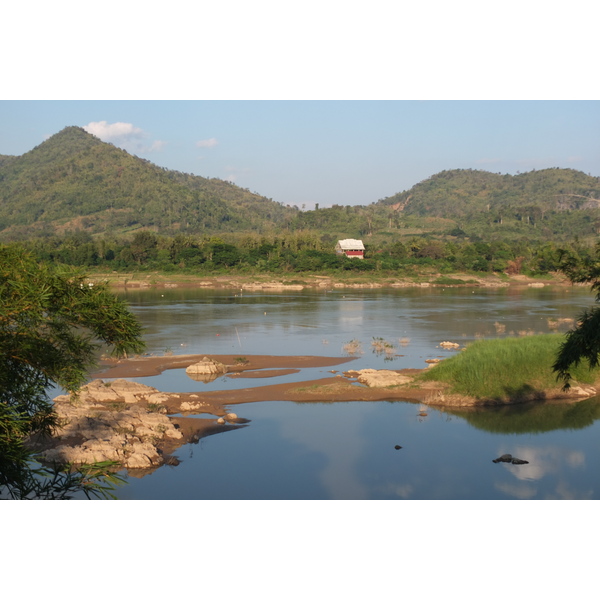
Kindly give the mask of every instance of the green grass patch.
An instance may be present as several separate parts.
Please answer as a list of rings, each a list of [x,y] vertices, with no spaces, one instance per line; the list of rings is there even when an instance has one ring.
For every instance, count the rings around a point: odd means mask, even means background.
[[[418,381],[437,381],[449,384],[449,393],[463,394],[481,399],[514,397],[536,391],[561,388],[552,369],[559,347],[565,337],[560,334],[550,334],[517,338],[510,338],[477,341],[458,354],[441,362],[429,370],[425,371],[418,377]],[[592,383],[600,373],[598,369],[592,371],[585,365],[581,365],[572,370],[573,378],[582,383]]]
[[[449,285],[447,286],[456,285],[463,285],[467,282],[465,280],[442,276],[431,282],[437,285]]]

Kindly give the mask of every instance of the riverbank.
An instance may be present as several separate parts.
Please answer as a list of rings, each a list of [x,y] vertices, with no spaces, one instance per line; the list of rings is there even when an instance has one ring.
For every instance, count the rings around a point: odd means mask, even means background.
[[[203,411],[220,417],[226,414],[229,406],[255,402],[289,400],[297,402],[326,401],[377,401],[389,399],[400,399],[417,402],[423,401],[443,386],[427,383],[420,387],[392,387],[397,383],[389,380],[386,385],[370,386],[359,382],[360,371],[347,370],[343,372],[333,368],[329,377],[301,382],[273,384],[236,390],[195,392],[191,393],[164,394],[161,402],[168,412],[175,414],[184,411],[190,401],[202,401]],[[250,378],[261,378],[268,379],[309,368],[337,367],[353,361],[355,357],[285,356],[253,355],[241,357],[237,355],[184,355],[170,356],[166,355],[123,359],[111,359],[103,361],[103,368],[92,376],[94,380],[141,377],[157,375],[168,369],[183,369],[205,358],[227,366],[226,376],[237,379]],[[385,372],[396,373],[406,378],[406,383],[422,370],[415,369]]]
[[[445,274],[424,272],[410,277],[399,277],[386,273],[369,272],[358,275],[354,274],[319,275],[302,273],[274,274],[191,275],[141,271],[134,273],[92,273],[87,277],[91,283],[101,281],[116,289],[191,288],[253,290],[266,290],[271,291],[312,289],[377,288],[428,287],[502,287],[515,286],[544,287],[549,285],[556,286],[569,286],[573,285],[562,273],[554,273],[538,277],[492,273],[488,274],[459,273]]]
[[[261,401],[290,400],[298,402],[323,401],[365,401],[404,400],[436,406],[486,406],[544,400],[564,400],[585,398],[596,394],[596,387],[590,384],[576,385],[569,391],[562,391],[559,386],[510,396],[483,399],[463,394],[448,394],[448,384],[433,380],[419,380],[419,375],[432,372],[428,369],[375,370],[369,369],[340,371],[333,368],[330,372],[335,376],[302,382],[274,384],[257,387],[234,390],[171,394],[163,400],[165,406],[171,413],[180,412],[182,402],[188,402],[190,398],[201,398],[212,414],[219,415],[226,414],[227,406]],[[253,355],[241,357],[237,355],[167,355],[122,359],[111,359],[103,361],[103,368],[93,375],[93,379],[131,378],[157,375],[168,369],[183,369],[205,358],[227,366],[226,376],[236,378],[271,378],[308,368],[336,367],[354,361],[353,357],[285,356]]]

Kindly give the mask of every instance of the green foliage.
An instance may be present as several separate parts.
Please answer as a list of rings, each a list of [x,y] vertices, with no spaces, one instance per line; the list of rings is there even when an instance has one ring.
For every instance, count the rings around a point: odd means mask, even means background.
[[[437,279],[433,282],[437,285],[445,285],[449,286],[456,285],[463,285],[467,282],[465,280],[443,276]]]
[[[575,377],[574,370],[585,360],[591,370],[599,366],[600,354],[600,306],[594,306],[579,317],[577,326],[567,334],[557,354],[553,367],[558,379],[562,381],[566,390],[570,387],[570,381]],[[596,292],[596,302],[600,302],[600,242],[595,247],[595,253],[582,257],[573,253],[563,253],[561,268],[574,283],[591,283],[591,289]]]
[[[46,470],[32,468],[32,456],[26,446],[26,439],[33,435],[48,435],[56,425],[56,417],[47,393],[49,386],[59,386],[74,393],[85,380],[88,369],[94,364],[99,342],[109,346],[116,355],[142,351],[144,345],[141,339],[141,327],[124,303],[108,292],[105,286],[88,284],[81,274],[56,269],[48,264],[39,264],[28,254],[16,247],[0,246],[0,454],[0,489],[12,497],[28,496]],[[72,490],[76,481],[88,481],[90,470],[79,478],[68,475],[68,468],[60,464],[53,472],[62,489]]]
[[[213,180],[163,169],[100,140],[78,127],[67,127],[24,155],[0,162],[0,232],[5,240],[41,235],[61,229],[84,229],[92,233],[144,228],[155,228],[165,232],[190,231],[198,233],[210,230],[225,231],[267,229],[292,218],[294,210],[221,180]]]
[[[591,398],[574,403],[529,403],[506,406],[489,407],[484,410],[472,411],[445,409],[446,413],[453,414],[465,420],[478,429],[504,435],[513,434],[540,433],[557,430],[576,430],[588,427],[600,418],[600,400],[596,398]]]
[[[142,229],[174,235],[245,232],[282,233],[310,232],[328,247],[334,246],[336,240],[351,237],[366,238],[378,245],[388,241],[404,243],[409,236],[433,235],[422,249],[423,257],[439,258],[443,250],[435,240],[511,240],[566,241],[577,235],[586,240],[600,233],[600,179],[571,169],[547,169],[512,176],[468,169],[441,172],[405,191],[366,206],[341,206],[304,211],[279,203],[222,180],[206,178],[161,168],[102,141],[78,127],[67,127],[24,155],[16,157],[0,157],[0,240],[13,241],[65,231],[83,230],[94,235],[110,232],[135,233]],[[98,258],[82,247],[78,255],[68,258],[84,266],[94,265]],[[402,248],[389,248],[394,257],[402,258]],[[472,266],[477,270],[485,270],[481,262]]]
[[[562,254],[582,259],[589,256],[589,249],[576,243],[560,247],[550,242],[525,244],[521,242],[485,242],[460,239],[442,242],[427,236],[406,238],[404,243],[394,238],[388,243],[378,244],[367,242],[365,260],[349,259],[334,252],[335,242],[305,231],[264,235],[256,234],[224,233],[218,237],[187,234],[161,235],[146,230],[136,232],[133,238],[112,236],[94,237],[82,231],[58,236],[31,239],[18,245],[25,247],[40,261],[61,265],[84,266],[89,270],[111,271],[156,271],[174,273],[208,274],[235,271],[241,273],[288,273],[293,271],[307,273],[357,273],[371,272],[405,277],[418,272],[428,276],[437,273],[445,274],[524,273],[531,276],[541,276],[558,267]]]
[[[379,201],[376,206],[378,216],[394,211],[398,223],[406,223],[415,218],[427,228],[426,219],[450,219],[454,224],[446,227],[447,236],[464,237],[483,236],[487,239],[514,239],[521,236],[541,241],[551,239],[564,241],[576,235],[590,237],[596,235],[600,229],[600,179],[575,170],[555,168],[529,172],[512,176],[468,169],[443,171],[414,186],[410,189]]]
[[[556,378],[553,372],[553,363],[562,340],[561,334],[550,334],[525,337],[478,341],[468,346],[466,350],[451,357],[424,372],[419,378],[425,381],[438,381],[448,383],[452,392],[471,396],[482,399],[504,399],[539,392],[556,387]],[[598,374],[579,368],[574,371],[579,381],[591,383]]]

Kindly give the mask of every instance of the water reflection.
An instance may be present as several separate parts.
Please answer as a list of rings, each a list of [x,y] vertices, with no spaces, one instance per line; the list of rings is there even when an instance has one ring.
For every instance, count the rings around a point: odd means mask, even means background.
[[[296,404],[287,401],[236,405],[235,413],[250,420],[249,426],[230,435],[213,435],[179,451],[180,466],[162,469],[140,480],[132,480],[119,494],[129,498],[232,499],[581,499],[600,498],[600,398],[592,398],[573,404],[535,404],[464,411],[428,409],[428,417],[419,416],[419,406],[403,402]],[[445,339],[464,345],[474,339],[556,331],[558,320],[574,318],[594,300],[587,291],[568,288],[410,289],[283,293],[245,292],[240,297],[226,290],[216,291],[191,289],[128,291],[125,295],[146,328],[150,353],[161,353],[167,348],[177,354],[255,354],[341,356],[353,340],[361,350],[349,368],[424,368],[425,360],[452,355],[438,346]],[[327,376],[327,369],[306,369],[285,378],[237,380],[222,376],[207,384],[191,381],[182,371],[168,371],[159,377],[136,380],[166,391],[234,389],[281,382],[315,379]],[[528,461],[529,465],[494,464],[492,460],[506,452]],[[386,352],[385,342],[395,346],[396,353]],[[569,327],[559,324],[559,332]]]
[[[575,430],[589,427],[600,418],[600,397],[595,397],[572,403],[563,402],[545,403],[531,403],[513,406],[497,407],[491,407],[484,409],[469,409],[464,410],[443,409],[447,413],[464,419],[476,428],[489,432],[502,434],[539,433],[560,429]]]
[[[365,404],[352,411],[345,410],[345,405],[329,405],[328,410],[318,410],[318,419],[314,415],[314,404],[312,412],[306,411],[309,416],[302,425],[297,420],[285,421],[281,427],[281,435],[285,438],[304,445],[308,451],[320,453],[324,458],[317,474],[328,498],[350,498],[360,500],[369,499],[369,491],[361,479],[357,470],[358,461],[365,449],[366,441],[361,432],[361,425],[365,414],[373,410],[375,406]],[[343,421],[343,435],[346,441],[352,440],[351,444],[346,443],[341,439],[332,444],[332,437],[337,438],[336,431],[339,427]],[[302,409],[297,414],[302,416]]]
[[[585,465],[585,455],[582,451],[572,450],[557,446],[532,447],[528,446],[516,446],[516,452],[530,463],[526,465],[520,465],[518,469],[511,469],[512,465],[503,465],[504,469],[512,476],[513,480],[506,480],[496,484],[496,488],[508,496],[519,499],[590,499],[594,497],[594,489],[588,488],[577,489],[570,481],[573,469],[584,473]],[[550,480],[553,484],[544,487],[540,485],[544,479]]]

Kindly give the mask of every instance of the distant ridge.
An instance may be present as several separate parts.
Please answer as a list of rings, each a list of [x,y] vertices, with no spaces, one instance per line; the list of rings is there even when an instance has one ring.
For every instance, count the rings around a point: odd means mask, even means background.
[[[443,238],[469,237],[473,239],[539,241],[595,240],[600,232],[600,178],[572,169],[553,168],[512,175],[469,169],[444,170],[406,190],[364,206],[335,206],[311,211],[301,211],[219,179],[211,179],[162,168],[101,140],[79,127],[67,127],[21,156],[0,155],[0,242],[81,230],[93,234],[127,235],[142,228],[173,236],[177,233],[216,236],[221,234],[250,233],[265,234],[286,231],[311,231],[334,246],[337,239],[385,236],[385,241],[413,235]]]
[[[164,169],[101,140],[79,127],[67,127],[20,157],[0,156],[0,237],[18,237],[80,229],[93,233],[118,232],[146,228],[169,233],[182,232],[190,233],[268,229],[291,219],[296,210],[222,180],[205,178]]]
[[[540,218],[538,213],[600,208],[600,179],[573,169],[551,168],[514,175],[493,173],[480,170],[462,169],[443,171],[414,186],[409,190],[380,201],[383,205],[389,205],[408,214],[456,219],[487,212],[495,213],[499,216],[512,214]]]

